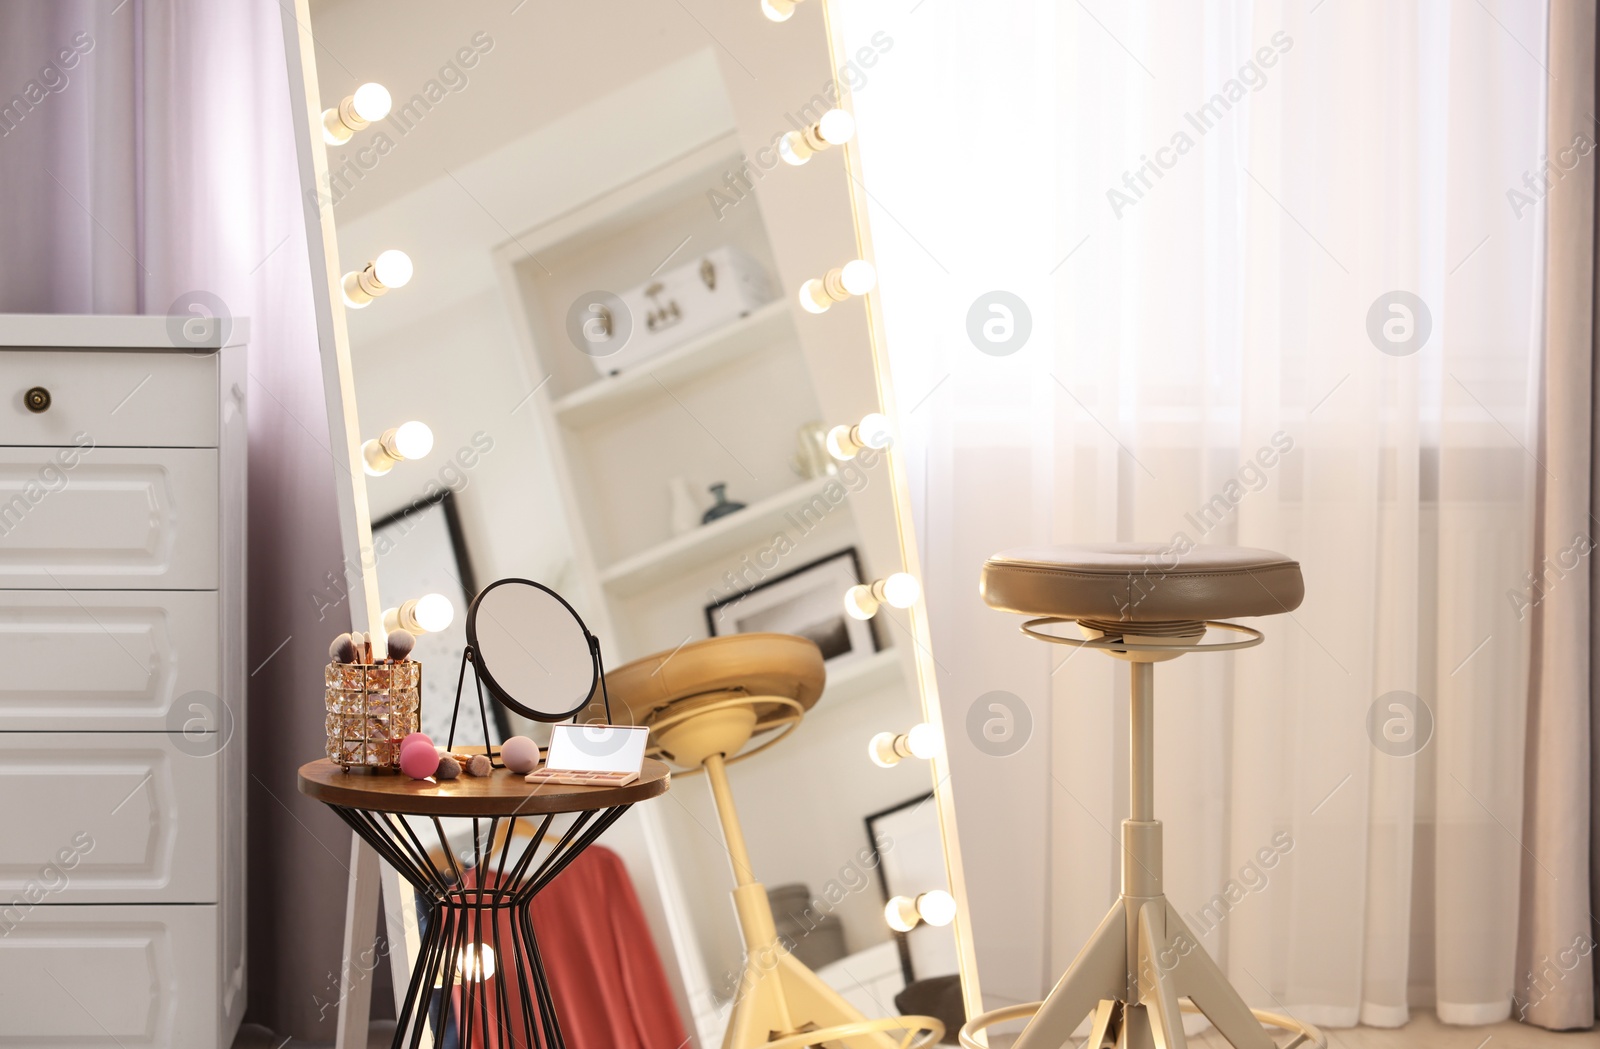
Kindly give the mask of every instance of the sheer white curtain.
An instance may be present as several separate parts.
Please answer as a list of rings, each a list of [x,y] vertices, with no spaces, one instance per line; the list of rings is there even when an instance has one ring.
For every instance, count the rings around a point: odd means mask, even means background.
[[[976,597],[982,557],[1011,545],[1122,540],[1267,546],[1302,560],[1308,595],[1300,611],[1261,622],[1267,644],[1237,655],[1192,656],[1157,668],[1158,815],[1166,822],[1167,891],[1251,1003],[1328,1025],[1397,1024],[1424,1004],[1452,1023],[1486,1023],[1513,1013],[1527,643],[1534,454],[1540,196],[1563,189],[1543,139],[1545,5],[1494,0],[1391,5],[1343,0],[948,4],[856,1],[839,13],[851,51],[880,31],[895,45],[853,79],[903,447],[909,456],[986,1003],[1036,999],[1070,961],[1116,892],[1117,822],[1126,812],[1126,669],[1110,659],[1032,643]],[[999,353],[1023,325],[974,302],[998,289],[1026,304],[1029,334],[1019,351]]]

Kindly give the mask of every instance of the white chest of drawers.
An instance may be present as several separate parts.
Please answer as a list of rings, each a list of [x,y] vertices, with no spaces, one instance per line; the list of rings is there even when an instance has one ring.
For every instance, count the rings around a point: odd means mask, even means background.
[[[224,337],[214,325],[170,327],[167,318],[0,316],[0,928],[0,1048],[47,1045],[60,1049],[215,1049],[230,1046],[245,1005],[245,654],[246,370],[242,322]]]

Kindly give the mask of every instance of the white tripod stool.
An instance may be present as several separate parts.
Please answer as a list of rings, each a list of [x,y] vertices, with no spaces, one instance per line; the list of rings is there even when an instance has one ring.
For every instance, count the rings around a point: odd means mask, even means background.
[[[651,728],[650,754],[692,774],[703,769],[711,787],[735,881],[733,899],[745,947],[745,958],[722,1049],[801,1049],[821,1045],[851,1049],[926,1049],[943,1039],[944,1024],[926,1015],[867,1019],[780,943],[767,892],[754,875],[725,767],[758,754],[790,733],[821,695],[825,679],[824,661],[816,644],[804,638],[779,634],[739,634],[687,644],[619,667],[606,675],[607,694],[624,705],[635,723]]]
[[[1314,1027],[1287,1016],[1250,1009],[1163,894],[1161,823],[1154,818],[1153,665],[1189,652],[1234,650],[1260,644],[1263,635],[1250,627],[1213,620],[1286,613],[1299,606],[1304,588],[1297,561],[1260,549],[1200,546],[1181,554],[1155,543],[1007,550],[988,559],[980,585],[989,606],[1033,617],[1021,629],[1038,640],[1097,649],[1131,664],[1130,817],[1123,822],[1121,896],[1044,1002],[998,1010],[972,1018],[959,1033],[963,1047],[983,1049],[978,1035],[992,1025],[1033,1016],[1013,1049],[1056,1049],[1077,1044],[1072,1035],[1087,1016],[1093,1015],[1087,1049],[1186,1049],[1181,1011],[1201,1011],[1235,1049],[1277,1049],[1264,1024],[1292,1032],[1283,1049],[1310,1044],[1326,1049],[1326,1038]],[[1243,640],[1205,644],[1208,628],[1242,634]],[[1052,633],[1049,628],[1076,621],[1081,638]]]

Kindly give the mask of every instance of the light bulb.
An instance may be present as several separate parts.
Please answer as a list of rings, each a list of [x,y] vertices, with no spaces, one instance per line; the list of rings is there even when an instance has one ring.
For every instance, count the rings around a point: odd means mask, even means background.
[[[872,618],[884,602],[901,609],[913,606],[921,595],[920,582],[908,573],[900,572],[869,584],[858,584],[849,588],[844,596],[844,604],[847,614],[855,618],[864,620]]]
[[[915,757],[928,761],[938,754],[942,746],[942,735],[936,727],[927,723],[919,723],[903,734],[881,732],[871,738],[868,749],[871,760],[880,767],[892,768],[908,757]]]
[[[797,0],[761,0],[761,11],[770,20],[774,22],[785,22],[792,16]]]
[[[841,109],[832,109],[822,115],[817,126],[820,137],[830,145],[840,145],[846,143],[853,137],[855,130],[855,119],[849,111]]]
[[[781,159],[790,165],[799,166],[806,163],[814,151],[805,142],[798,132],[790,132],[779,139],[778,150]]]
[[[856,259],[842,266],[841,281],[846,291],[857,296],[870,292],[876,286],[876,272],[872,264],[862,259]]]
[[[412,278],[414,270],[412,261],[405,252],[397,249],[388,249],[379,254],[372,263],[373,274],[386,288],[395,289],[405,286]]]
[[[848,110],[834,109],[826,112],[816,123],[802,129],[789,132],[780,138],[778,146],[781,158],[789,164],[797,166],[806,163],[813,154],[833,146],[845,143],[853,136],[855,129],[855,119]]]
[[[892,732],[882,732],[873,736],[869,743],[868,751],[870,759],[878,766],[884,768],[891,768],[897,765],[902,759],[895,746],[898,737]]]
[[[392,104],[391,96],[388,90],[376,82],[369,82],[358,87],[351,97],[353,110],[361,118],[369,123],[381,120],[389,114]]]
[[[360,270],[346,273],[341,280],[342,297],[347,306],[353,308],[363,308],[375,298],[383,295],[392,289],[402,287],[411,280],[413,273],[413,263],[406,253],[397,249],[387,249]]]
[[[893,573],[883,583],[883,599],[896,608],[905,609],[914,605],[921,595],[920,585],[915,577],[907,573]]]
[[[392,106],[392,100],[388,91],[380,84],[370,82],[360,85],[352,95],[346,97],[335,107],[325,110],[322,115],[323,135],[325,143],[332,145],[341,145],[350,141],[355,133],[365,129],[372,122],[387,116]]]
[[[885,919],[890,928],[900,932],[908,932],[915,928],[920,919],[915,900],[902,896],[896,896],[889,901],[884,910]]]
[[[841,267],[831,270],[822,278],[808,280],[801,287],[799,297],[802,307],[813,313],[824,313],[835,303],[870,292],[876,285],[876,272],[871,263],[863,259],[855,259],[846,263]]]
[[[848,589],[844,597],[844,606],[848,615],[859,620],[869,620],[877,613],[879,602],[869,586],[858,584]]]
[[[447,597],[436,593],[403,602],[399,607],[384,610],[382,619],[385,630],[390,633],[402,629],[415,634],[442,632],[450,626],[454,618],[454,607]]]
[[[813,314],[825,313],[835,301],[827,290],[823,280],[812,279],[805,282],[800,289],[799,300],[802,308]]]
[[[917,910],[923,921],[931,926],[940,927],[949,925],[956,915],[956,902],[951,894],[943,890],[932,890],[919,896],[916,902]]]
[[[893,425],[887,417],[878,412],[866,414],[856,426],[836,426],[826,434],[825,444],[830,454],[837,459],[847,461],[854,458],[863,448],[886,449],[893,443]]]
[[[413,460],[425,457],[433,447],[434,439],[431,429],[424,423],[417,421],[411,421],[403,424],[395,430],[392,440],[395,450],[404,459]]]
[[[941,743],[939,730],[929,723],[919,723],[911,728],[906,734],[906,747],[912,756],[929,761],[939,753]]]
[[[855,428],[863,446],[879,450],[889,447],[893,440],[893,427],[888,417],[880,413],[868,413]]]
[[[454,608],[448,598],[441,594],[434,593],[426,595],[416,600],[413,614],[417,623],[425,632],[436,633],[447,629],[454,620]]]
[[[493,978],[497,970],[495,955],[489,944],[473,943],[463,945],[457,958],[456,971],[458,976],[471,982],[480,982]]]
[[[885,908],[885,919],[892,929],[901,932],[909,932],[922,923],[935,927],[947,926],[955,919],[957,907],[953,896],[944,890],[933,890],[919,895],[914,899],[902,896],[895,896]]]
[[[385,431],[379,438],[365,442],[362,447],[363,470],[370,476],[383,476],[400,462],[422,458],[430,452],[434,443],[432,431],[426,424],[418,421],[409,421],[396,428]]]

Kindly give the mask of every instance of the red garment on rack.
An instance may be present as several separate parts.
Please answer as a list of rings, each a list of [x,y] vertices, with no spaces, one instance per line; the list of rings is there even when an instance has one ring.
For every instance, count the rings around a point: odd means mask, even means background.
[[[530,916],[566,1044],[571,1049],[682,1049],[688,1038],[635,891],[622,860],[612,851],[598,845],[589,847],[532,900]],[[451,1008],[458,1032],[469,1027],[470,1049],[530,1049],[520,1038],[483,1030],[477,1018],[465,1025],[459,1017],[462,994],[458,986]],[[500,920],[500,941],[508,951],[513,941],[509,917]],[[465,881],[468,886],[476,884],[476,871],[468,871]],[[508,967],[514,963],[507,958],[499,964]]]

